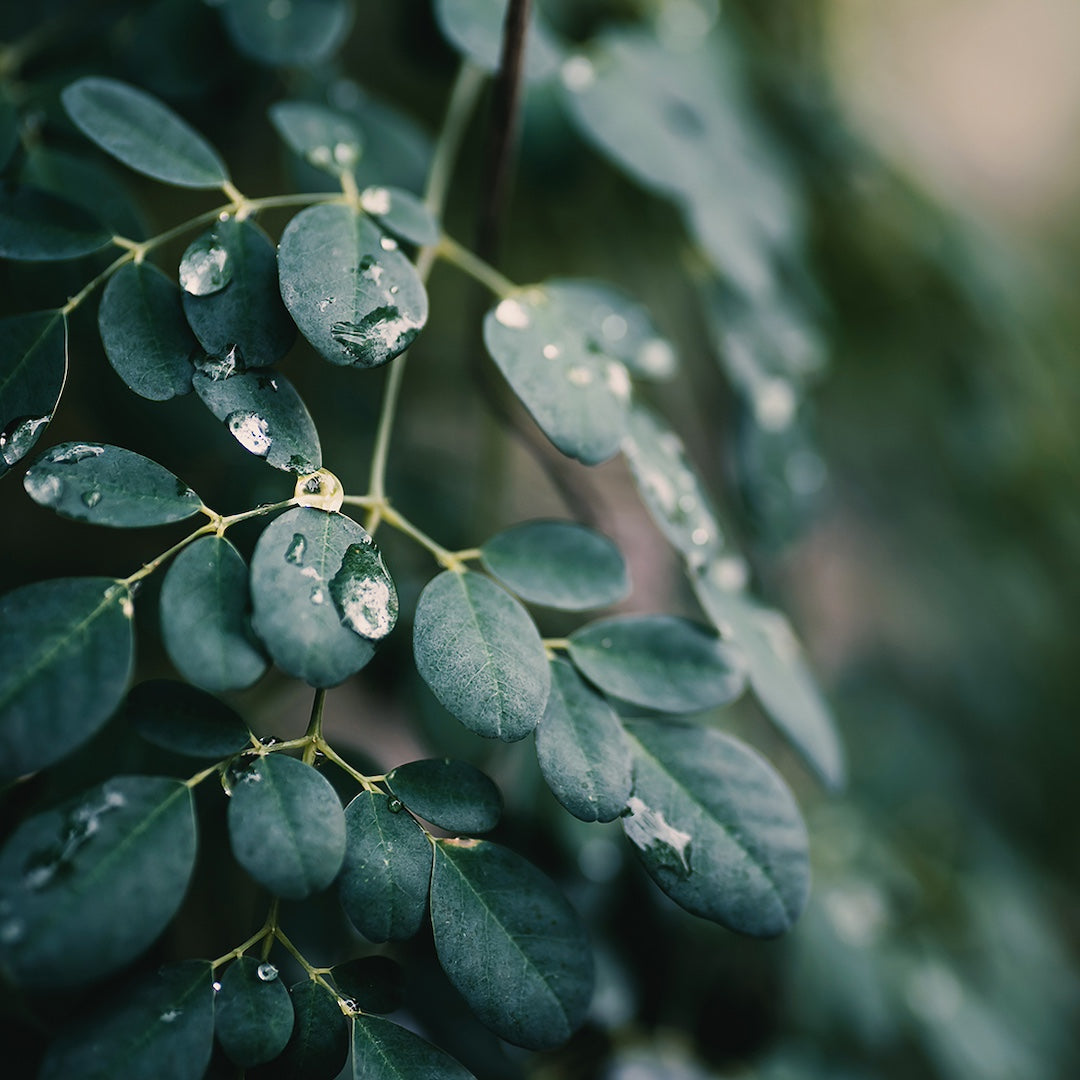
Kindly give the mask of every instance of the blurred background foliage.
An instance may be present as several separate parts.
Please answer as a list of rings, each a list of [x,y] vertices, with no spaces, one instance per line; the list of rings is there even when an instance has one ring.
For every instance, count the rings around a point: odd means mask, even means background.
[[[493,771],[509,801],[503,837],[558,877],[592,925],[601,976],[589,1026],[562,1052],[526,1058],[502,1047],[452,1005],[425,944],[409,945],[410,1007],[432,1036],[482,1077],[602,1077],[608,1080],[939,1078],[943,1080],[1050,1080],[1080,1075],[1077,1041],[1080,851],[1075,839],[1080,518],[1080,313],[1072,294],[1080,259],[1080,71],[1074,58],[1080,15],[1071,0],[727,0],[552,0],[539,6],[565,40],[584,43],[611,25],[646,24],[670,44],[710,34],[722,41],[729,107],[785,192],[798,257],[783,304],[769,311],[706,271],[684,209],[581,139],[550,83],[528,90],[514,197],[503,227],[498,265],[516,281],[589,275],[621,285],[644,302],[681,356],[680,376],[651,392],[707,479],[766,599],[791,615],[826,686],[846,740],[852,782],[844,795],[826,798],[747,704],[723,719],[772,756],[793,783],[810,823],[816,882],[809,912],[785,940],[748,942],[679,912],[646,882],[607,827],[582,826],[558,810],[520,747],[493,748],[455,728],[418,686],[404,629],[371,666],[327,700],[331,738],[386,767],[429,752],[461,754]],[[371,178],[417,188],[457,63],[425,0],[363,3],[335,59],[310,70],[266,68],[236,51],[212,6],[190,0],[4,5],[2,39],[37,43],[2,89],[18,110],[20,142],[6,168],[73,182],[65,152],[94,158],[57,107],[60,88],[89,71],[127,79],[166,99],[220,147],[241,189],[253,196],[308,187],[266,121],[266,106],[287,97],[319,97],[377,123],[386,102],[416,122],[392,121]],[[697,611],[672,555],[641,509],[621,461],[587,471],[509,437],[484,400],[499,391],[478,345],[484,299],[466,279],[438,267],[431,281],[432,316],[413,353],[393,447],[389,488],[397,504],[447,546],[473,546],[500,526],[534,515],[584,513],[619,542],[632,566],[632,610]],[[192,396],[157,405],[128,395],[101,353],[87,308],[73,320],[69,387],[45,443],[80,438],[121,443],[161,461],[224,513],[287,497],[292,484],[242,452]],[[4,481],[0,588],[63,574],[125,574],[172,542],[170,531],[109,533],[56,518],[24,497],[14,476]],[[300,342],[285,365],[320,427],[326,463],[354,493],[364,486],[383,376],[329,367]],[[204,852],[204,879],[159,954],[219,953],[247,933],[243,886],[223,851]],[[738,346],[798,334],[807,388],[791,424],[770,425]],[[158,232],[208,206],[200,193],[162,188],[99,160],[130,231]],[[69,265],[0,264],[2,314],[60,303],[97,270],[93,258]],[[446,227],[467,242],[475,233],[487,141],[484,109],[469,132],[452,192]],[[239,698],[258,731],[289,736],[303,730],[309,693],[276,675]],[[148,764],[104,736],[21,801]],[[432,569],[421,551],[382,535],[407,613]],[[170,674],[151,618],[140,619],[141,676]],[[342,922],[330,916],[295,931],[314,957]],[[216,893],[227,887],[240,913],[217,918]]]

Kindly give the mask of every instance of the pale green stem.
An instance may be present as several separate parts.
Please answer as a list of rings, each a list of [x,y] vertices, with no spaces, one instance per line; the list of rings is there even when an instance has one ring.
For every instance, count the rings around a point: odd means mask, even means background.
[[[519,291],[519,286],[474,253],[443,233],[436,248],[437,256],[454,265],[487,288],[498,297],[504,299]]]

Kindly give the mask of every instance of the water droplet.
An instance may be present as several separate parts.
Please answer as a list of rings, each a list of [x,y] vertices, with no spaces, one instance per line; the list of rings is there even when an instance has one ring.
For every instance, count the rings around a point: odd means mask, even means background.
[[[259,738],[259,742],[262,746],[271,747],[279,744],[282,740],[276,736],[268,735]]]
[[[381,640],[393,629],[398,617],[398,599],[394,585],[377,548],[370,542],[350,545],[346,551],[339,569],[329,584],[331,594],[343,624],[362,636],[373,641]]]
[[[221,991],[222,985],[219,981],[213,981],[212,988],[215,994]]]
[[[387,807],[390,813],[394,813],[395,814],[400,813],[403,808],[403,804],[399,798],[391,797],[388,801]]]
[[[399,246],[397,241],[391,237],[383,236],[380,241],[380,245],[383,250],[390,251],[397,250],[398,246]]]
[[[41,506],[54,506],[60,499],[63,493],[63,483],[57,476],[40,471],[36,467],[31,469],[24,475],[23,482],[24,488],[29,496]]]
[[[25,925],[21,920],[15,919],[9,919],[0,926],[0,943],[11,945],[16,943],[22,939],[25,933]]]
[[[81,495],[81,500],[88,509],[92,509],[98,505],[102,498],[102,494],[100,490],[96,489],[91,489],[84,491]]]
[[[49,452],[48,459],[52,464],[63,465],[74,464],[92,457],[97,457],[103,455],[105,450],[104,446],[94,444],[74,443],[62,448],[56,448]]]
[[[285,561],[297,566],[302,565],[306,544],[306,539],[304,535],[296,533],[293,537],[284,555]]]
[[[583,387],[592,383],[593,379],[593,372],[589,369],[583,366],[573,366],[567,370],[566,376],[569,382],[578,387]]]
[[[600,643],[601,648],[608,649],[612,648],[612,639],[608,638],[603,638]]]
[[[264,982],[271,982],[277,979],[278,975],[278,969],[272,964],[268,962],[262,962],[257,969],[257,975],[259,979]]]
[[[227,346],[225,353],[219,356],[212,356],[199,349],[192,355],[192,361],[197,371],[206,377],[214,381],[224,380],[235,374],[240,374],[246,369],[242,350],[237,344]]]
[[[544,357],[550,360],[555,359],[560,355],[561,351],[560,347],[554,343],[549,343],[544,346],[542,352]]]
[[[568,58],[562,65],[560,72],[561,79],[565,87],[572,92],[580,92],[586,89],[595,81],[596,75],[592,62],[586,57],[582,55],[576,55]]]
[[[159,1018],[162,1022],[167,1024],[172,1023],[182,1015],[182,1010],[173,1008],[162,1013]]]
[[[691,536],[691,542],[698,546],[703,546],[707,544],[711,537],[711,531],[703,527],[698,527],[693,530]]]
[[[628,839],[665,869],[672,871],[682,879],[690,874],[691,834],[676,828],[667,822],[662,811],[650,809],[639,797],[633,796],[628,801],[623,816],[623,828]]]
[[[390,286],[389,291],[390,295],[396,295],[400,292],[400,287],[396,284]]]
[[[738,591],[744,589],[749,579],[749,569],[745,560],[738,556],[725,556],[714,561],[709,568],[709,577],[719,587],[729,591]]]
[[[320,605],[324,603],[325,599],[325,595],[324,591],[321,587],[315,586],[310,593],[310,602],[315,605]]]
[[[332,163],[333,159],[332,153],[330,147],[326,145],[320,145],[313,148],[307,153],[307,157],[310,163],[317,167],[324,168]]]
[[[325,297],[319,301],[318,305],[320,312],[325,312],[329,306],[335,303],[335,297]]]
[[[333,159],[335,163],[343,169],[349,169],[356,164],[360,156],[358,144],[351,142],[340,141],[333,147]]]
[[[292,5],[291,0],[269,0],[266,10],[269,18],[275,21],[281,21],[289,17],[292,12]]]
[[[639,349],[636,356],[636,365],[646,373],[654,377],[665,377],[670,375],[674,372],[676,365],[676,358],[673,348],[666,340],[654,338],[646,341]]]
[[[11,421],[0,433],[0,456],[6,465],[12,466],[27,454],[37,440],[41,431],[51,419],[51,415],[39,417],[20,416]]]
[[[504,326],[513,329],[524,329],[530,325],[530,316],[528,310],[517,300],[508,298],[501,301],[495,309],[495,320]]]
[[[344,998],[339,1000],[341,1005],[350,1014],[359,1012],[358,1004],[354,999],[348,998]]]
[[[619,361],[609,361],[605,370],[605,381],[609,389],[615,397],[621,401],[628,401],[631,391],[631,384],[627,368]]]
[[[618,341],[624,338],[628,329],[628,325],[625,318],[615,313],[611,313],[604,317],[601,324],[601,332],[607,340],[613,342]]]
[[[126,618],[131,619],[134,617],[134,607],[132,599],[130,595],[125,595],[121,600],[121,612]]]
[[[688,493],[684,493],[678,497],[678,509],[687,515],[697,507],[697,500],[695,496]]]
[[[227,417],[227,426],[235,438],[249,451],[259,457],[267,457],[272,444],[268,422],[256,413],[247,411],[237,411]]]
[[[754,414],[760,426],[768,431],[777,432],[787,427],[794,418],[798,404],[794,389],[787,380],[777,377],[768,377],[761,382],[755,390],[753,402]]]
[[[210,295],[223,289],[232,279],[232,267],[227,249],[221,244],[215,233],[209,232],[199,237],[188,246],[182,257],[179,269],[179,281],[182,288],[190,294],[200,296]]]
[[[383,306],[373,310],[359,322],[337,322],[331,326],[331,335],[354,361],[364,366],[375,366],[385,362],[405,350],[419,332],[419,324],[404,314],[396,306]]]
[[[369,187],[360,195],[360,203],[363,210],[369,214],[382,215],[389,213],[391,209],[391,196],[389,190],[384,187]]]

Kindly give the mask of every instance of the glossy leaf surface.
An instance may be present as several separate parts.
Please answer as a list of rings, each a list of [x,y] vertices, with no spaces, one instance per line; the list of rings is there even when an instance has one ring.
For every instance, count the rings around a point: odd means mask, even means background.
[[[133,660],[132,597],[126,586],[107,578],[67,578],[35,583],[18,588],[0,599],[0,779],[9,780],[58,761],[94,735],[121,701],[131,672]]]
[[[251,628],[251,602],[248,567],[235,547],[225,537],[205,536],[195,541],[174,558],[162,582],[159,605],[162,639],[171,660],[181,674],[190,682],[206,690],[217,691],[246,688],[259,679],[266,670],[267,660]]]
[[[649,615],[645,616],[621,616],[590,623],[570,635],[569,655],[575,666],[604,691],[629,702],[662,711],[680,713],[699,711],[728,703],[740,694],[746,682],[741,657],[705,627],[677,616]]]
[[[343,909],[359,931],[371,941],[404,940],[416,934],[420,928],[426,908],[432,856],[430,843],[411,815],[403,811],[398,801],[395,812],[387,796],[365,790],[350,802],[345,812],[347,827],[347,850],[338,882],[338,889]]]
[[[498,823],[502,810],[502,797],[494,782],[485,774],[467,762],[443,758],[413,761],[397,767],[387,775],[387,782],[393,794],[419,817],[449,831],[470,835],[489,831]]]
[[[592,993],[592,956],[586,932],[572,908],[548,877],[509,849],[484,841],[437,841],[431,893],[431,911],[437,957],[447,976],[482,1022],[502,1038],[530,1049],[548,1048],[564,1043],[583,1021]]]
[[[196,829],[190,790],[180,781],[162,777],[122,776],[114,778],[53,809],[31,817],[16,829],[0,853],[0,908],[4,932],[0,933],[0,966],[19,984],[42,987],[71,986],[99,978],[132,960],[152,943],[178,910],[195,864]]]
[[[379,1017],[360,1015],[352,1017],[352,1080],[407,1080],[433,1078],[440,1080],[472,1080],[472,1074],[447,1054],[405,1028]]]
[[[618,549],[605,535],[571,521],[537,520],[522,523],[500,533],[485,542],[481,549],[483,565],[505,585],[526,601],[565,610],[585,610],[617,603],[628,595],[630,587],[626,566]]]
[[[301,101],[283,101],[270,107],[269,114],[272,123],[290,149],[314,167],[336,176],[351,169],[360,159],[363,152],[364,140],[359,122],[351,115],[318,103]]]
[[[66,517],[99,525],[118,527],[132,527],[162,525],[184,520],[199,512],[202,502],[198,495],[168,470],[138,453],[107,444],[68,442],[51,447],[41,455],[24,475],[24,488],[34,501]]]
[[[622,825],[653,880],[674,900],[688,911],[754,937],[773,937],[788,930],[804,908],[809,890],[808,838],[800,812],[787,785],[767,761],[743,743],[717,731],[682,724],[635,721],[626,725],[634,756],[634,787]]]
[[[439,238],[439,227],[431,212],[420,199],[403,189],[395,187],[373,186],[365,189],[360,196],[361,208],[377,220],[383,228],[405,242],[420,246],[436,244]]]
[[[98,324],[103,346],[111,365],[127,386],[142,397],[157,401],[164,401],[190,392],[194,369],[191,358],[198,344],[184,316],[179,288],[167,275],[147,261],[125,264],[112,276],[103,294],[98,314]]]
[[[92,253],[111,243],[111,233],[102,227],[96,218],[76,204],[29,186],[16,186],[0,182],[0,257],[28,261],[48,261],[72,259]]]
[[[542,774],[553,794],[570,813],[584,821],[611,821],[622,813],[631,790],[631,758],[618,717],[607,701],[586,685],[570,663],[555,658],[551,663],[551,692],[543,718],[536,730],[536,753]]]
[[[333,687],[366,665],[374,654],[374,644],[345,625],[330,590],[342,568],[350,547],[371,541],[366,532],[348,516],[301,506],[280,516],[261,534],[252,558],[253,627],[280,669],[315,686]]]
[[[340,204],[307,208],[291,220],[282,235],[278,255],[281,294],[289,311],[307,340],[327,359],[337,364],[367,368],[384,364],[407,348],[427,321],[428,297],[413,265],[367,216]]]
[[[228,180],[228,172],[221,158],[209,143],[173,111],[152,95],[118,80],[88,75],[73,82],[60,94],[64,107],[78,128],[104,150],[133,169],[167,183],[188,188],[219,188]]]
[[[345,849],[345,823],[342,808],[334,789],[318,771],[299,760],[277,752],[258,759],[236,773],[228,809],[228,824],[231,847],[238,862],[260,883],[276,895],[288,899],[302,899],[329,886],[341,867]]]
[[[246,724],[230,706],[198,688],[179,681],[161,679],[142,682],[135,686],[128,695],[125,705],[127,719],[144,739],[153,744],[187,756],[220,760],[251,747],[251,736]]]
[[[354,1001],[359,1009],[366,1013],[392,1013],[403,1006],[405,999],[405,980],[404,971],[400,965],[388,956],[375,954],[348,961],[334,966],[331,973],[334,984],[343,996]]]
[[[440,29],[453,46],[480,67],[490,72],[498,71],[501,55],[504,25],[508,6],[507,0],[437,0],[435,11]],[[560,58],[560,49],[547,26],[535,13],[534,8],[527,33],[524,75],[528,81],[537,81],[550,77],[557,69]]]
[[[414,653],[419,673],[445,708],[476,734],[512,741],[525,737],[538,723],[547,700],[550,679],[543,644],[534,623],[519,603],[496,584],[476,573],[446,571],[429,582],[419,598],[414,623]]]
[[[231,962],[220,979],[220,989],[214,999],[214,1026],[216,1036],[229,1059],[240,1068],[249,1068],[271,1060],[279,1055],[288,1043],[294,1024],[294,1012],[291,998],[274,965],[246,955]]]
[[[349,0],[289,0],[289,4],[276,6],[267,0],[224,0],[221,8],[225,25],[237,48],[251,58],[268,65],[314,65],[326,60],[342,43],[350,27],[352,17]]]
[[[346,1063],[349,1050],[349,1027],[335,997],[321,985],[308,978],[288,988],[294,1012],[294,1023],[291,1036],[285,1050],[258,1073],[260,1080],[264,1077],[268,1080],[335,1080]]]
[[[290,381],[277,372],[257,371],[232,374],[222,378],[198,370],[193,379],[194,389],[213,414],[227,425],[230,432],[247,451],[266,460],[272,467],[300,474],[312,473],[323,464],[318,432],[306,407]]]

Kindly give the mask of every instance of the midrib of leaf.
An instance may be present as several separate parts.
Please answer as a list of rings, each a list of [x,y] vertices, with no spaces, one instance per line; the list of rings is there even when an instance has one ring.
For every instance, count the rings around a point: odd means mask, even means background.
[[[494,689],[498,712],[497,734],[501,739],[503,731],[503,721],[507,714],[507,705],[503,688],[502,672],[482,627],[465,578],[465,572],[455,574],[460,584],[472,624],[481,643],[486,662],[477,671],[474,677],[479,677],[481,673],[489,667],[496,673],[490,681]]]
[[[310,884],[310,878],[307,863],[304,857],[304,850],[297,837],[292,817],[285,802],[280,784],[273,780],[273,774],[268,771],[266,775],[270,780],[268,787],[275,801],[281,817],[287,827],[288,841],[295,855],[295,859],[306,884]]]

